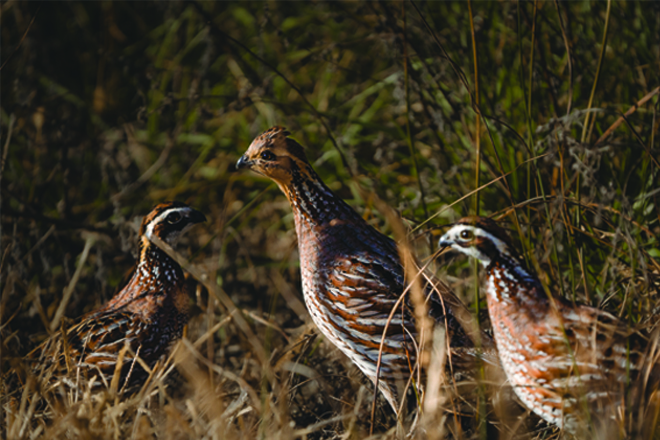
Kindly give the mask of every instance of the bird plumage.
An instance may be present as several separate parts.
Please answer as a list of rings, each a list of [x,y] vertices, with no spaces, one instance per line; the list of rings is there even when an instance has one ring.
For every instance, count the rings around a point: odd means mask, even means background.
[[[273,127],[255,139],[237,163],[237,168],[249,168],[275,181],[288,199],[293,210],[299,249],[303,292],[306,305],[316,325],[327,338],[345,354],[375,383],[378,376],[379,388],[396,412],[399,407],[402,388],[417,369],[417,354],[418,334],[410,299],[397,303],[406,286],[404,270],[396,243],[376,230],[325,185],[310,165],[301,146],[282,127]],[[451,348],[473,347],[473,343],[457,318],[457,313],[472,326],[471,316],[464,306],[445,285],[435,280],[436,288],[441,295],[427,293],[427,302],[431,316],[444,325],[446,320]],[[382,347],[380,369],[377,368],[381,343]],[[390,314],[396,305],[397,310],[388,323]]]
[[[180,266],[150,240],[154,235],[172,246],[176,244],[178,238],[195,224],[206,220],[203,214],[178,201],[158,204],[143,220],[140,230],[140,249],[139,260],[128,283],[104,306],[83,316],[78,322],[71,326],[65,325],[26,357],[37,376],[51,387],[63,383],[73,386],[82,380],[95,378],[92,385],[109,387],[120,356],[123,350],[120,387],[136,384],[145,378],[145,368],[152,368],[182,334],[188,315],[188,296],[185,289],[183,272]]]
[[[642,375],[645,368],[655,368],[644,364],[647,339],[611,314],[586,305],[576,305],[563,298],[547,294],[536,275],[525,267],[518,257],[507,233],[493,221],[487,218],[469,217],[461,220],[440,238],[439,246],[452,248],[478,259],[487,271],[487,301],[495,339],[503,367],[514,391],[526,406],[547,421],[575,432],[579,423],[604,414],[613,415],[625,396],[630,384]]]

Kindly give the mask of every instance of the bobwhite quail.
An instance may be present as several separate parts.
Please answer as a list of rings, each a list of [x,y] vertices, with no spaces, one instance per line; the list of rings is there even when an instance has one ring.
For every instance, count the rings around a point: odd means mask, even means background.
[[[280,127],[273,127],[257,137],[237,163],[237,168],[248,168],[275,181],[289,200],[293,213],[298,240],[304,300],[314,322],[324,336],[350,358],[371,381],[377,384],[394,411],[398,413],[403,387],[416,369],[416,354],[417,332],[410,301],[406,298],[387,327],[379,372],[377,368],[380,346],[390,313],[406,287],[404,271],[396,243],[370,226],[362,217],[328,188],[311,167],[300,144],[287,136],[291,133]],[[435,280],[436,287],[443,295],[431,294],[428,286],[427,295],[430,314],[438,323],[447,324],[448,336],[454,354],[461,352],[461,348],[474,347],[467,329],[460,324],[474,325],[467,309],[445,285]],[[453,363],[461,364],[455,355]]]
[[[491,219],[472,217],[462,219],[440,238],[439,246],[452,248],[479,260],[487,271],[487,303],[499,356],[508,379],[516,394],[527,407],[546,421],[572,432],[593,428],[590,422],[603,422],[619,412],[616,405],[621,405],[631,382],[640,376],[642,369],[651,374],[655,366],[644,362],[647,342],[644,336],[631,330],[620,320],[606,312],[584,305],[576,305],[561,297],[555,297],[546,293],[536,275],[525,267],[517,256],[507,233]]]
[[[92,381],[93,386],[109,386],[115,373],[120,352],[125,351],[117,389],[137,385],[146,378],[144,365],[151,369],[181,336],[187,320],[188,299],[181,267],[163,251],[149,240],[155,236],[172,246],[176,244],[180,236],[195,224],[207,220],[202,213],[180,202],[166,202],[158,205],[143,219],[140,230],[140,245],[139,260],[127,285],[104,306],[83,316],[79,322],[56,333],[29,354],[25,359],[34,366],[33,371],[43,383],[52,388],[61,383],[71,386]]]

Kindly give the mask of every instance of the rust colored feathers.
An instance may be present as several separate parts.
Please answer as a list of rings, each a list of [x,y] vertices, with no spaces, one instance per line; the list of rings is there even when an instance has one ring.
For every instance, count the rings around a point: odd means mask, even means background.
[[[283,128],[273,127],[255,139],[237,163],[237,168],[247,167],[275,181],[287,197],[293,210],[299,248],[304,300],[315,324],[326,337],[345,354],[374,382],[378,379],[379,388],[396,412],[399,406],[402,389],[416,370],[418,336],[411,304],[408,298],[397,306],[397,301],[404,291],[406,282],[396,243],[367,224],[358,213],[332,192],[321,180],[307,161],[302,147]],[[437,288],[442,296],[427,294],[431,316],[443,325],[447,320],[448,336],[455,353],[474,345],[454,313],[463,313],[470,320],[470,315],[462,304],[444,284],[437,282]],[[377,366],[381,341],[383,345],[380,370]],[[388,324],[388,317],[396,306],[396,312]]]
[[[145,379],[146,368],[151,369],[155,364],[181,336],[187,320],[187,294],[185,290],[183,272],[179,265],[149,240],[155,235],[170,245],[175,245],[179,237],[195,224],[206,220],[204,215],[182,203],[168,202],[157,206],[144,218],[140,231],[140,257],[128,284],[104,306],[82,317],[80,321],[72,326],[65,326],[26,357],[28,361],[35,364],[34,371],[43,383],[48,383],[51,387],[63,382],[67,385],[74,386],[93,379],[92,385],[109,387],[117,369],[120,375],[119,388],[138,384]],[[122,360],[121,368],[116,367],[120,356]]]
[[[629,385],[641,378],[648,372],[657,378],[658,366],[643,362],[648,342],[644,336],[629,329],[623,322],[606,312],[587,306],[574,304],[560,297],[548,296],[534,273],[525,268],[517,257],[507,234],[490,219],[473,217],[461,220],[440,239],[440,246],[449,246],[479,260],[486,267],[488,309],[501,362],[514,391],[526,406],[547,421],[574,432],[585,426],[590,419],[614,416],[626,398],[640,398],[631,395]]]

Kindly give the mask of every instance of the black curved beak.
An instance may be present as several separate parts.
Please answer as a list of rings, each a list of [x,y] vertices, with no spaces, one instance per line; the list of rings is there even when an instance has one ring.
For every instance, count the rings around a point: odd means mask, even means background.
[[[204,214],[199,211],[195,209],[191,209],[190,215],[190,219],[192,223],[202,223],[207,221],[207,219]]]
[[[442,249],[450,247],[455,243],[454,240],[449,237],[448,233],[444,233],[440,238],[438,242],[438,247]],[[444,226],[442,227],[444,228],[448,228],[453,226],[457,223],[451,223]]]
[[[439,248],[444,248],[451,247],[453,243],[452,241],[447,238],[443,235],[439,240],[438,245]]]
[[[253,162],[248,159],[246,155],[242,155],[239,159],[236,164],[236,169],[249,168],[250,168]]]

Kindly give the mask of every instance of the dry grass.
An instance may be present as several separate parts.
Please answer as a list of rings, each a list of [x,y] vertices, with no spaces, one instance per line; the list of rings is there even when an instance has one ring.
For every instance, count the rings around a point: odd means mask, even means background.
[[[401,235],[378,201],[400,213],[412,252],[477,312],[485,329],[489,324],[473,263],[445,254],[432,261],[441,226],[476,211],[503,219],[527,260],[551,292],[610,311],[631,325],[651,331],[656,326],[660,288],[658,108],[660,11],[656,3],[587,3],[569,2],[472,3],[430,2],[227,3],[195,2],[58,3],[4,2],[2,9],[2,128],[0,276],[0,365],[3,375],[1,437],[6,438],[268,438],[368,438],[371,427],[372,385],[311,326],[301,297],[297,249],[290,207],[275,185],[250,173],[233,173],[233,165],[255,135],[275,123],[286,126],[303,145],[322,179],[372,224],[390,236]],[[193,312],[185,339],[139,392],[122,394],[41,390],[36,380],[18,388],[8,371],[22,368],[21,357],[49,335],[63,317],[75,318],[105,303],[118,288],[133,262],[138,221],[157,201],[177,199],[203,211],[211,221],[185,238],[177,251],[186,256]],[[426,400],[414,433],[408,420],[398,426],[384,400],[378,399],[372,438],[393,438],[410,433],[413,438],[554,438],[563,436],[522,409],[496,372],[486,371],[477,380],[443,375],[443,331],[428,332]],[[638,435],[641,429],[629,416],[624,425],[591,434],[606,438]],[[626,414],[641,415],[649,434],[658,419],[655,399]]]

